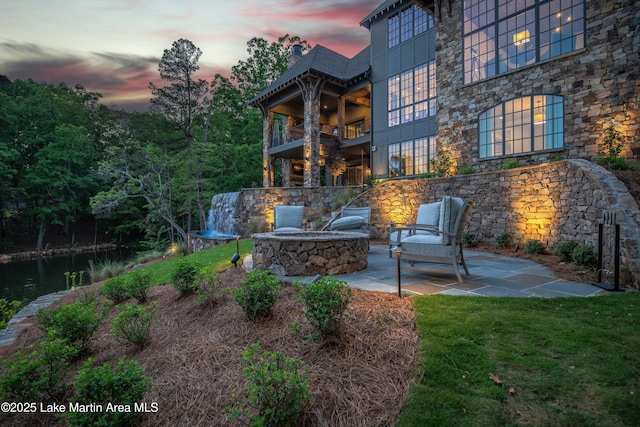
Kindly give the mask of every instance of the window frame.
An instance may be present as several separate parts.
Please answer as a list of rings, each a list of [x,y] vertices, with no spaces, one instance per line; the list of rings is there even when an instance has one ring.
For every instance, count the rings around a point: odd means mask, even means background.
[[[387,146],[387,176],[390,178],[397,178],[420,175],[420,174],[432,172],[433,166],[433,161],[436,155],[436,135],[424,137],[394,143]],[[395,157],[399,160],[397,167],[392,168],[392,158]]]
[[[388,102],[388,116],[387,127],[391,127],[436,116],[437,94],[436,65],[434,60],[432,60],[387,78]]]
[[[503,101],[486,110],[478,116],[478,158],[482,160],[510,156],[533,154],[547,151],[564,149],[564,96],[545,94],[533,94]]]
[[[584,49],[586,41],[586,34],[585,0],[566,0],[465,0],[463,4],[462,23],[463,55],[463,84],[470,84],[563,56],[570,53]]]
[[[413,4],[388,18],[387,25],[387,45],[389,49],[407,41],[433,28],[435,24],[433,17],[423,9],[415,4]]]

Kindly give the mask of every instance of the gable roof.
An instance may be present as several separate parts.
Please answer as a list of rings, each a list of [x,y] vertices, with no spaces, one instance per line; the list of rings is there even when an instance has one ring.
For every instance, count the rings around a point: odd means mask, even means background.
[[[317,74],[335,81],[346,87],[351,80],[367,73],[370,67],[369,62],[369,47],[365,48],[352,59],[347,58],[340,54],[321,45],[317,45],[303,56],[270,85],[249,101],[249,105],[253,105],[260,101],[265,99],[288,86],[295,84],[296,79],[308,74]]]
[[[360,26],[367,27],[365,28],[370,29],[371,23],[380,16],[395,8],[397,6],[404,3],[411,3],[411,0],[386,0],[380,5],[372,12],[360,22]]]

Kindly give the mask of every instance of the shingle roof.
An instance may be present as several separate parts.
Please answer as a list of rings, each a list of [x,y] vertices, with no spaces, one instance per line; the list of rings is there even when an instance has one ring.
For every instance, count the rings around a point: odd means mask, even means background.
[[[372,12],[360,22],[360,25],[369,29],[371,24],[371,21],[378,17],[379,15],[383,14],[398,4],[401,4],[405,2],[409,2],[409,0],[386,0],[380,5]]]
[[[304,55],[292,66],[270,85],[249,101],[249,105],[253,104],[257,101],[293,83],[294,79],[307,73],[313,71],[346,82],[369,70],[369,47],[365,48],[352,59],[346,57],[321,45],[317,45],[305,55]]]

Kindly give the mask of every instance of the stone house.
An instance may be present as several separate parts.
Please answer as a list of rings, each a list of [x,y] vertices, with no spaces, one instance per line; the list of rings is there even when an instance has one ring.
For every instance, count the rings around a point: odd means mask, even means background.
[[[382,178],[423,176],[435,170],[455,174],[465,165],[479,172],[495,170],[508,160],[524,165],[536,165],[559,159],[595,159],[606,130],[611,125],[631,139],[623,154],[630,157],[637,148],[640,131],[637,119],[640,97],[637,78],[640,73],[640,0],[385,0],[359,23],[370,32],[370,46],[351,59],[318,45],[304,56],[298,49],[293,52],[291,66],[280,78],[249,102],[261,110],[264,122],[263,186],[274,187],[277,158],[281,168],[282,186],[316,187],[324,184],[362,185],[370,175]]]

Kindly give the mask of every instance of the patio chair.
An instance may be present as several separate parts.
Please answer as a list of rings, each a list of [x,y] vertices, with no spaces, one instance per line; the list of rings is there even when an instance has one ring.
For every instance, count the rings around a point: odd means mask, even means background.
[[[440,215],[441,201],[437,202],[419,205],[415,224],[391,224],[389,234],[389,256],[392,257],[392,248],[397,245],[398,237],[398,233],[401,233],[401,240],[409,236],[410,230],[407,228],[414,225],[417,226],[423,226],[424,229],[415,228],[415,234],[435,234],[431,231],[427,231],[428,228],[437,228],[438,226]],[[399,232],[398,228],[405,228]]]
[[[463,267],[465,274],[469,274],[463,255],[463,246],[464,230],[467,224],[472,208],[474,204],[456,197],[445,196],[440,203],[439,219],[437,228],[417,224],[404,227],[397,227],[398,233],[396,237],[397,246],[401,248],[400,259],[411,261],[410,265],[403,268],[410,269],[431,269],[423,267],[418,268],[413,265],[416,261],[429,263],[448,264],[452,266],[459,283],[464,283],[459,270],[459,264]],[[408,231],[408,237],[402,237],[402,231]],[[424,234],[417,234],[419,230],[429,232]]]
[[[290,232],[303,231],[303,224],[304,206],[289,206],[284,205],[274,207],[274,217],[273,232]]]
[[[371,208],[369,207],[342,207],[340,217],[331,224],[331,231],[359,232],[368,233]]]

